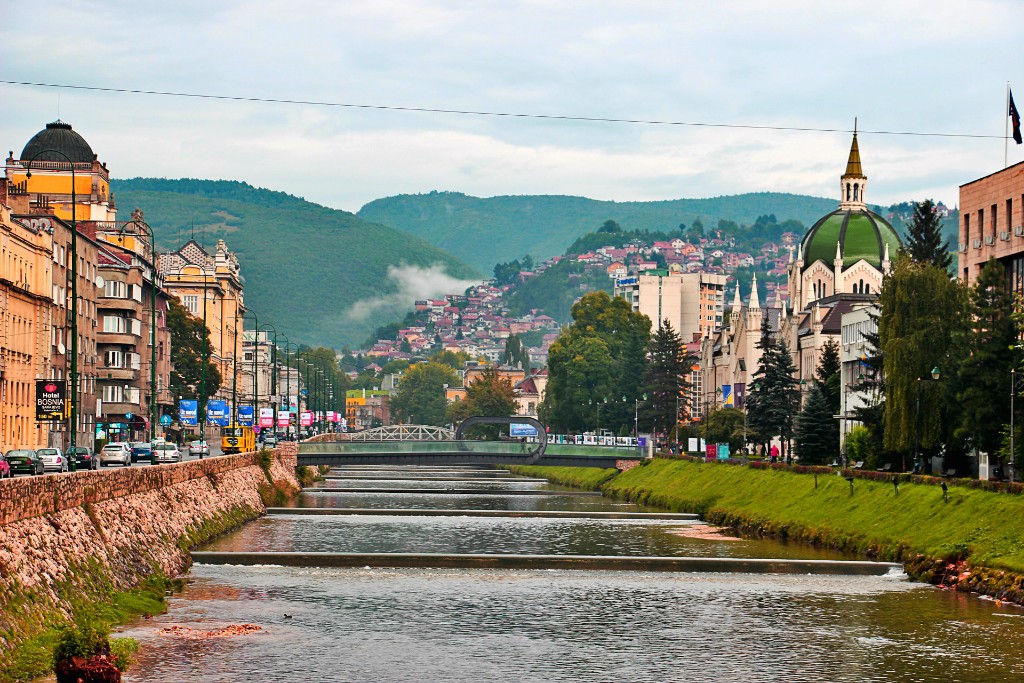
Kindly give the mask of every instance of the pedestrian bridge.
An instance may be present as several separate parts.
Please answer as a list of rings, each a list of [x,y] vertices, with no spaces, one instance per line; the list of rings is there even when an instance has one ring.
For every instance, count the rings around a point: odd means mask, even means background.
[[[624,461],[635,461],[641,458],[636,448],[609,447],[548,443],[545,426],[529,417],[473,417],[460,424],[452,439],[439,440],[436,428],[404,426],[401,439],[393,429],[375,438],[345,438],[343,434],[336,435],[337,440],[300,443],[298,453],[298,465],[314,466],[377,465],[526,465],[613,468],[621,467]],[[530,424],[537,429],[537,442],[508,438],[498,440],[471,440],[464,437],[467,429],[480,424],[512,424]]]

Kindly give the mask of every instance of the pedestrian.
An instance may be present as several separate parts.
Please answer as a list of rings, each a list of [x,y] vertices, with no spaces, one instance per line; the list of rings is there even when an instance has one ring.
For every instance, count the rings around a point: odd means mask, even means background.
[[[779,453],[779,449],[777,445],[773,444],[770,450],[770,462],[774,463],[778,461]]]

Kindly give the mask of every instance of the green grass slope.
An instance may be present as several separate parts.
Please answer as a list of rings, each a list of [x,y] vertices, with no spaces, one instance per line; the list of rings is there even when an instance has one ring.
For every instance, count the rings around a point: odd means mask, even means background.
[[[390,225],[418,236],[446,250],[486,273],[490,273],[495,263],[509,261],[527,254],[542,260],[561,253],[579,236],[594,231],[610,218],[627,230],[673,231],[682,223],[689,225],[698,217],[707,229],[716,225],[719,219],[733,220],[740,224],[752,224],[760,215],[775,214],[779,222],[794,218],[809,226],[826,213],[837,209],[837,200],[784,193],[754,193],[703,199],[681,199],[665,201],[627,202],[602,201],[572,196],[504,196],[481,198],[453,192],[433,192],[428,194],[395,196],[376,200],[363,206],[358,213],[361,218]]]
[[[147,222],[155,229],[158,250],[174,250],[193,236],[211,252],[221,237],[238,256],[246,283],[246,304],[258,313],[261,323],[271,323],[292,342],[340,348],[361,343],[380,325],[403,316],[413,301],[401,301],[395,295],[400,285],[388,276],[390,267],[412,266],[438,269],[429,276],[405,278],[407,294],[429,279],[443,280],[443,274],[460,279],[476,279],[480,274],[455,257],[421,239],[386,226],[363,220],[352,214],[311,203],[291,195],[253,187],[245,183],[233,181],[147,179],[137,178],[111,182],[120,217],[126,218],[133,208],[142,207]]]

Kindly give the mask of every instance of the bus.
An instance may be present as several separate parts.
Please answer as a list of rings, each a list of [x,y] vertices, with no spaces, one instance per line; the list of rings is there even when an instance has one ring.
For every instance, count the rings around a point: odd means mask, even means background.
[[[256,443],[255,434],[252,427],[235,424],[231,424],[222,428],[221,437],[221,449],[224,454],[251,452],[256,450]]]

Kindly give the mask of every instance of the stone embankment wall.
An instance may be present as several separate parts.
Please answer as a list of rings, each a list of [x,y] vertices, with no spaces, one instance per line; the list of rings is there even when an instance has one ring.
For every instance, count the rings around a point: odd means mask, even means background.
[[[279,489],[299,490],[295,475],[297,446],[288,442],[261,464],[259,454],[249,453],[154,467],[146,466],[71,473],[52,476],[0,480],[0,666],[11,648],[59,614],[68,615],[79,604],[102,600],[109,591],[130,589],[157,571],[173,577],[188,569],[189,549],[266,512],[259,490],[272,483]]]

